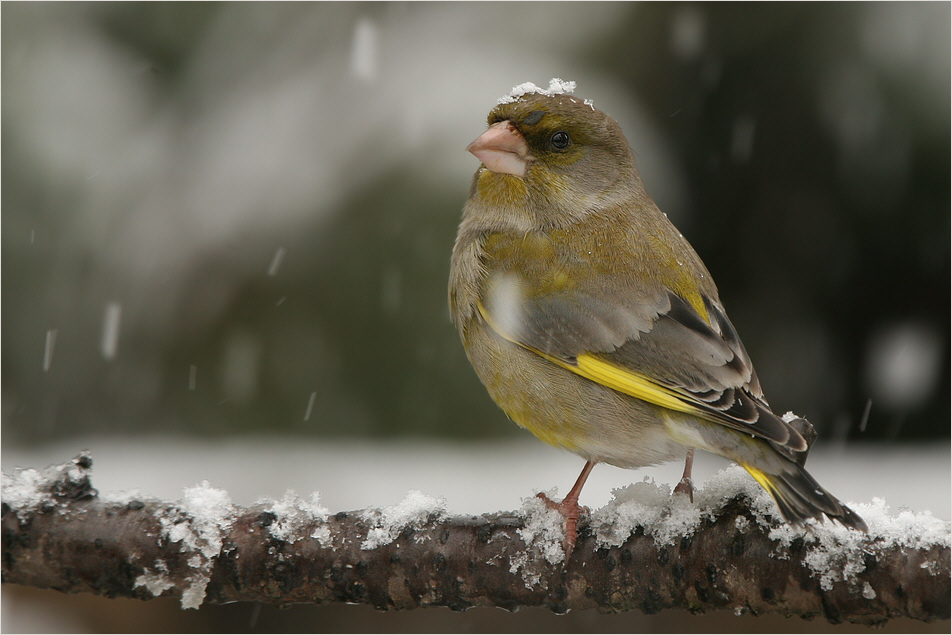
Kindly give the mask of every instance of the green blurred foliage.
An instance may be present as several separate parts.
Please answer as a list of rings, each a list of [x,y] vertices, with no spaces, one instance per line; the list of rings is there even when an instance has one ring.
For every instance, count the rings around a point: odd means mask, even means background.
[[[481,27],[499,7],[379,4],[253,5],[170,3],[13,5],[3,4],[2,247],[3,433],[8,441],[41,441],[53,435],[156,432],[218,435],[267,431],[308,435],[431,435],[467,437],[519,434],[487,397],[467,362],[445,308],[448,260],[470,178],[449,165],[481,130],[493,96],[524,80],[544,84],[541,68],[579,82],[579,95],[637,100],[675,159],[687,192],[671,216],[708,264],[775,408],[806,414],[824,435],[848,438],[946,438],[949,434],[950,169],[948,4],[651,4],[579,7],[571,3],[512,5],[508,23],[488,32]],[[193,171],[201,140],[219,132],[219,120],[205,116],[226,101],[259,97],[275,122],[296,121],[267,99],[286,81],[305,95],[317,90],[359,108],[405,108],[406,129],[387,118],[347,120],[348,105],[311,116],[336,137],[313,136],[313,148],[335,158],[313,200],[269,206],[286,195],[284,182],[254,184],[222,162],[223,182],[264,191],[253,222],[207,213],[190,224],[162,226],[168,206],[141,221],[142,190],[198,190],[215,172]],[[80,144],[83,120],[70,118],[100,88],[42,61],[53,40],[117,70],[116,113],[104,112],[102,130]],[[425,53],[433,66],[378,70],[387,91],[363,90],[347,68],[361,20],[374,26],[380,67],[414,47],[426,50],[456,33],[489,61],[461,52]],[[873,351],[897,329],[925,347],[922,396],[889,398],[878,395]],[[242,152],[283,174],[301,170],[301,157],[237,142],[229,160],[240,161]],[[99,351],[104,307],[112,301],[123,307],[118,354],[108,361]],[[120,253],[132,227],[138,235],[155,231],[155,271]],[[103,136],[139,133],[154,126],[160,130],[135,153],[112,156]],[[101,191],[88,185],[100,173],[66,169],[99,151],[117,183]],[[212,189],[205,210],[228,209],[236,202]],[[428,92],[417,93],[403,72],[432,76]],[[53,362],[42,369],[48,330],[57,329]],[[148,159],[170,138],[161,173]],[[195,238],[218,222],[223,228],[220,239]],[[858,429],[868,398],[873,404],[865,433]],[[584,42],[566,36],[585,27]],[[451,105],[425,110],[439,98]],[[281,253],[275,276],[267,270]]]

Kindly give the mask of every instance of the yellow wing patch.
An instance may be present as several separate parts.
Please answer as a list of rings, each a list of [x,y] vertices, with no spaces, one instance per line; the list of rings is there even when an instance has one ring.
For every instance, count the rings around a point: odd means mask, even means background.
[[[663,408],[711,420],[710,414],[686,401],[679,393],[654,381],[647,376],[587,353],[577,356],[575,364],[527,346],[504,331],[480,301],[477,307],[481,315],[495,332],[505,339],[537,354],[549,361],[578,375],[622,393]]]
[[[702,415],[703,411],[682,400],[676,392],[657,383],[644,375],[589,354],[584,354],[577,357],[577,364],[573,365],[558,361],[557,363],[581,376],[606,386],[622,393],[668,409],[694,415]]]

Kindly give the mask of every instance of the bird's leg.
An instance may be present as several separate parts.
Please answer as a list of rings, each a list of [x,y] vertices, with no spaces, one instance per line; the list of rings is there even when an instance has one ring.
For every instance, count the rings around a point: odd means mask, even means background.
[[[580,492],[596,462],[590,460],[585,465],[575,484],[566,497],[559,503],[552,501],[549,497],[542,493],[537,494],[549,508],[557,510],[565,519],[565,537],[563,545],[565,550],[565,562],[568,562],[575,545],[577,537],[577,524],[582,508],[578,503]]]
[[[681,480],[674,489],[674,494],[687,494],[693,504],[693,497],[694,489],[693,482],[691,478],[695,449],[690,447],[687,452],[685,460],[685,468]]]

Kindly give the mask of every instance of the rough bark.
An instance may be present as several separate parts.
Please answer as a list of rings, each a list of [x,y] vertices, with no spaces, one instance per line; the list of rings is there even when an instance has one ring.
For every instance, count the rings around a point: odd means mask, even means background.
[[[595,538],[582,522],[578,544],[568,564],[548,562],[537,543],[523,540],[524,518],[500,514],[471,517],[432,516],[400,528],[372,549],[364,542],[379,526],[372,511],[282,517],[272,509],[234,507],[227,523],[211,529],[196,526],[199,521],[180,504],[134,499],[118,502],[101,499],[89,482],[89,455],[81,455],[37,480],[37,496],[25,503],[6,492],[2,507],[2,582],[57,590],[146,599],[159,595],[183,596],[183,606],[240,601],[279,604],[345,602],[370,604],[382,610],[442,606],[457,610],[489,605],[512,610],[525,606],[543,606],[557,612],[593,608],[605,611],[687,609],[695,613],[727,608],[738,613],[776,613],[875,624],[900,615],[927,621],[950,618],[950,551],[947,544],[920,548],[897,548],[871,533],[861,547],[861,565],[843,579],[822,583],[804,560],[814,547],[809,536],[780,547],[756,521],[745,495],[730,500],[690,537],[668,546],[636,529],[620,547],[598,548]]]

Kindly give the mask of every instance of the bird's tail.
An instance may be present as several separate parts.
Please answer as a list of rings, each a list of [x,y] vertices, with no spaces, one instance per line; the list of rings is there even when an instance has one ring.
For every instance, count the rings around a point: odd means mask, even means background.
[[[787,469],[781,474],[770,474],[749,465],[742,465],[760,485],[770,494],[777,504],[784,518],[793,525],[802,525],[807,518],[817,518],[822,522],[824,515],[844,525],[865,532],[869,530],[861,517],[822,487],[802,466],[795,462],[791,462],[786,465]]]

